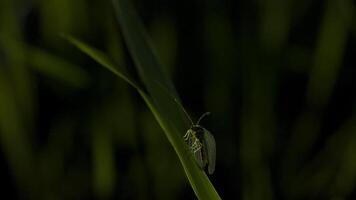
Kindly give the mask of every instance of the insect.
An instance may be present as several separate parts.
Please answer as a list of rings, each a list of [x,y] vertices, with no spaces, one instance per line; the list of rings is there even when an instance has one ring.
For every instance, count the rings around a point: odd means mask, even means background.
[[[186,134],[183,136],[195,158],[195,159],[199,166],[203,169],[207,166],[208,166],[208,170],[209,174],[213,173],[215,169],[216,155],[216,147],[215,140],[213,136],[208,130],[203,127],[199,125],[200,121],[206,116],[210,114],[209,112],[203,114],[199,119],[195,125],[193,122],[187,114],[185,110],[184,111],[190,120],[191,122],[191,128],[187,130]]]
[[[191,126],[183,137],[194,157],[199,167],[203,170],[207,165],[208,169],[208,173],[212,175],[215,170],[216,154],[216,145],[214,137],[210,132],[199,124],[202,119],[206,116],[210,114],[209,112],[204,113],[198,120],[195,125],[189,115],[180,102],[162,85],[156,82],[159,86],[163,88],[166,93],[177,103],[180,108],[188,118],[191,124]]]

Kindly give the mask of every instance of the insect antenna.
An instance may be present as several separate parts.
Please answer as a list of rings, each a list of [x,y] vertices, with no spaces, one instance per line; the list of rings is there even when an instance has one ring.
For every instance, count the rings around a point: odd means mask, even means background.
[[[169,90],[157,81],[155,81],[157,85],[158,85],[173,99],[177,104],[189,120],[190,121],[192,126],[194,125],[194,123],[190,117],[188,113],[184,108],[183,106],[177,98],[172,94],[168,91]]]
[[[210,112],[207,112],[203,114],[199,119],[196,124],[197,125],[199,125],[200,121],[206,116],[210,115]]]

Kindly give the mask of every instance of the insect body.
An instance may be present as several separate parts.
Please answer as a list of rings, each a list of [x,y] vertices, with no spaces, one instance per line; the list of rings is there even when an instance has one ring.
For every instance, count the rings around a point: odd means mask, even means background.
[[[191,123],[191,126],[183,137],[190,149],[193,154],[198,165],[203,169],[208,165],[208,170],[209,174],[213,173],[215,169],[216,153],[216,145],[215,140],[212,134],[208,130],[203,127],[199,125],[199,122],[206,116],[210,114],[209,112],[203,114],[199,119],[195,125],[187,112],[179,101],[163,86],[160,83],[156,82],[165,92],[171,96],[181,109],[187,117]]]
[[[210,113],[204,113],[200,118],[196,124],[192,124],[192,126],[186,133],[183,137],[184,139],[187,143],[190,149],[194,156],[196,161],[201,168],[204,169],[206,165],[207,167],[208,165],[208,169],[209,175],[213,173],[215,169],[216,151],[216,147],[215,140],[213,136],[208,130],[203,127],[199,125],[200,120],[204,117]]]

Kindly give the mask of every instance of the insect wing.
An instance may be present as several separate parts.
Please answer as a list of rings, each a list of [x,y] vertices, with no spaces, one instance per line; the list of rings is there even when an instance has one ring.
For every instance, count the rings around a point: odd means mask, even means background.
[[[203,135],[204,140],[204,144],[206,151],[208,163],[208,170],[209,174],[213,174],[214,170],[215,172],[216,153],[216,145],[214,137],[208,130],[204,129],[204,137]]]
[[[200,168],[204,168],[206,163],[205,164],[202,150],[204,149],[201,149],[199,150],[194,153],[193,152],[196,161],[198,164]]]

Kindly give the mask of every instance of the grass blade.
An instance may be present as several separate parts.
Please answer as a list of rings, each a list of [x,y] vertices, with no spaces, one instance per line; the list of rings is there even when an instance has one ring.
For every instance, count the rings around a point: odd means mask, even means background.
[[[147,36],[143,27],[131,4],[127,1],[119,0],[121,1],[113,1],[114,5],[123,33],[124,37],[134,61],[140,77],[145,86],[147,93],[136,83],[126,71],[119,68],[102,52],[70,36],[64,37],[82,51],[87,54],[102,65],[137,89],[152,112],[154,116],[162,128],[177,154],[181,162],[190,183],[196,195],[200,199],[221,199],[203,170],[200,169],[182,138],[184,134],[190,125],[186,119],[182,117],[180,105],[175,102],[174,98],[179,99],[171,80],[163,70],[153,52]]]
[[[110,71],[124,80],[132,86],[138,90],[143,91],[143,87],[142,89],[137,82],[128,74],[124,68],[121,68],[116,65],[106,54],[94,48],[75,38],[71,36],[67,35],[63,35],[63,37],[83,52],[88,55],[104,67]]]
[[[165,132],[167,137],[174,148],[181,162],[192,187],[195,193],[199,199],[220,199],[219,195],[203,171],[199,168],[190,154],[187,154],[187,148],[182,139],[183,134],[185,133],[188,127],[187,120],[183,119],[180,110],[179,105],[154,82],[158,82],[167,88],[172,95],[178,99],[171,79],[165,74],[154,53],[150,44],[146,33],[141,22],[132,5],[129,0],[113,0],[113,3],[119,23],[121,27],[128,48],[139,72],[139,74],[147,89],[154,104],[151,109]]]

